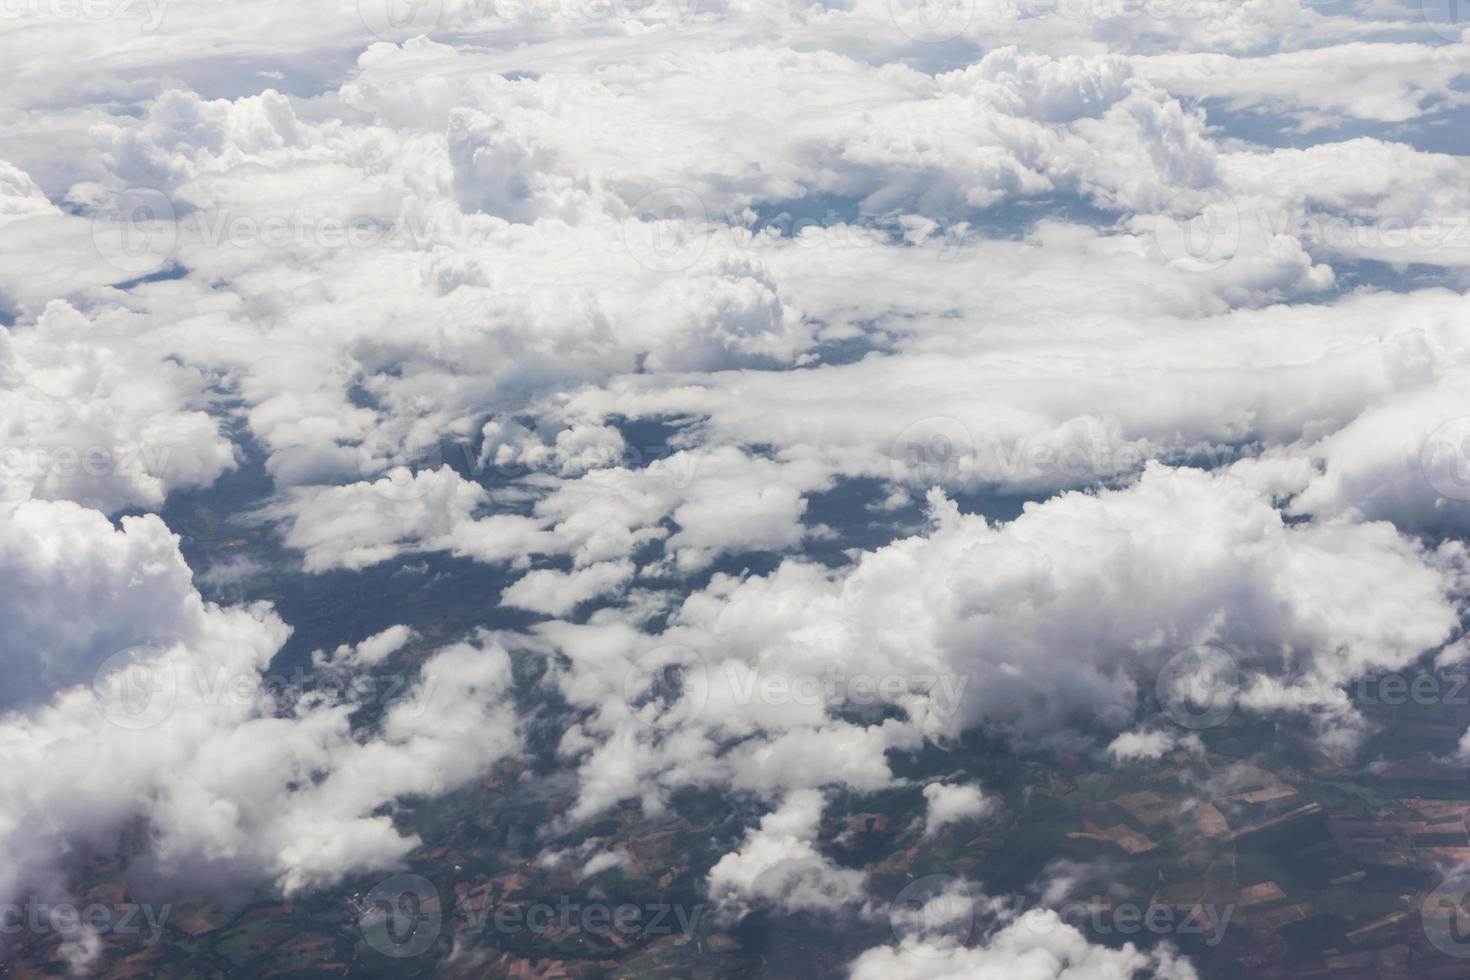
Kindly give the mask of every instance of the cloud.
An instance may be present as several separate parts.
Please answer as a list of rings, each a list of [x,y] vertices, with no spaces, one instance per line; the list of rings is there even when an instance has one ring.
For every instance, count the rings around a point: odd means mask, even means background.
[[[1107,745],[1107,751],[1117,763],[1134,760],[1156,760],[1174,749],[1179,740],[1173,733],[1163,730],[1124,732]]]
[[[923,792],[927,805],[925,824],[925,835],[935,834],[946,825],[964,820],[985,816],[994,810],[995,802],[987,798],[978,786],[968,785],[952,785],[935,782],[925,786]]]
[[[0,488],[12,499],[32,498],[73,501],[110,512],[132,506],[159,508],[170,493],[208,486],[236,465],[234,449],[211,413],[204,372],[166,359],[147,345],[130,344],[125,333],[93,322],[63,300],[49,303],[31,328],[0,333],[0,376],[6,383],[0,394]]]
[[[151,516],[123,518],[115,529],[101,514],[69,502],[27,501],[0,511],[0,607],[8,624],[0,649],[9,680],[0,708],[26,707],[60,689],[89,681],[105,660],[120,651],[151,644],[204,639],[211,621],[211,611],[192,588],[190,570],[177,551],[177,540],[159,518]]]
[[[924,939],[905,945],[870,949],[855,960],[848,975],[855,980],[898,978],[902,980],[953,980],[981,976],[1021,976],[1038,980],[1069,980],[1074,977],[1102,980],[1197,980],[1198,973],[1168,945],[1144,952],[1129,942],[1118,949],[1092,943],[1082,932],[1049,910],[1037,909],[1000,929],[979,946],[965,947]]]
[[[1443,100],[1458,101],[1453,84],[1466,73],[1463,57],[1453,45],[1369,43],[1346,43],[1308,50],[1297,50],[1252,57],[1237,57],[1226,54],[1161,54],[1132,61],[1141,74],[1173,92],[1198,97],[1224,99],[1232,110],[1266,109],[1295,116],[1305,128],[1337,125],[1344,117],[1398,123],[1446,106]],[[1360,70],[1365,61],[1372,61],[1376,70],[1369,76]]]
[[[799,912],[834,913],[862,905],[866,899],[863,873],[835,866],[817,851],[814,844],[823,806],[821,795],[807,789],[792,794],[775,810],[763,817],[758,827],[748,832],[740,849],[722,856],[709,873],[710,896],[724,912],[736,918],[759,904],[788,913]]]
[[[1350,752],[1364,730],[1344,699],[1255,699],[1253,686],[1284,683],[1328,692],[1373,672],[1401,669],[1456,637],[1460,582],[1453,557],[1428,550],[1385,523],[1288,523],[1259,489],[1229,475],[1151,465],[1138,481],[1121,489],[1054,496],[1001,525],[964,513],[937,491],[931,494],[932,521],[926,532],[857,555],[841,570],[793,558],[766,575],[714,575],[707,588],[689,595],[656,635],[611,615],[579,626],[549,622],[506,642],[555,658],[547,679],[581,715],[564,733],[559,752],[577,767],[581,788],[569,819],[580,822],[628,798],[654,812],[680,786],[721,786],[776,800],[801,790],[840,785],[869,792],[893,784],[886,753],[987,726],[1024,745],[1114,740],[1150,708],[1161,670],[1199,643],[1232,653],[1240,674],[1243,711],[1291,707],[1312,717],[1325,744]],[[1148,754],[1168,736],[1126,737],[1112,743],[1116,755]]]
[[[11,898],[26,888],[49,894],[61,891],[69,856],[82,845],[105,846],[135,820],[148,828],[149,845],[131,871],[155,887],[195,889],[269,884],[286,894],[335,882],[348,873],[393,867],[418,843],[397,830],[383,809],[404,795],[439,795],[473,778],[518,748],[515,713],[505,698],[511,668],[505,651],[482,637],[435,651],[382,706],[381,722],[356,732],[349,718],[363,698],[382,688],[355,669],[380,663],[409,637],[401,626],[369,638],[333,659],[332,668],[346,673],[340,692],[303,690],[270,673],[270,663],[291,631],[266,604],[222,608],[204,602],[194,589],[174,535],[154,516],[124,518],[116,529],[99,513],[68,502],[28,501],[0,515],[0,580],[5,583],[7,642],[0,650],[7,672],[26,683],[8,686],[0,738],[8,762],[0,781],[0,837],[7,853],[19,856],[0,873],[0,893]]]
[[[1452,638],[1456,630],[1454,579],[1413,541],[1386,524],[1288,524],[1259,492],[1229,477],[1152,465],[1131,487],[1092,494],[1068,493],[1034,505],[1009,524],[992,525],[982,517],[963,515],[936,494],[933,530],[865,554],[839,574],[793,559],[770,575],[718,583],[686,603],[667,637],[733,657],[756,657],[792,672],[817,672],[837,662],[849,673],[972,676],[985,681],[968,689],[956,714],[922,719],[937,732],[983,722],[1002,724],[1015,734],[1041,736],[1081,715],[1120,725],[1131,716],[1140,688],[1169,657],[1207,638],[1240,652],[1246,667],[1272,672],[1287,666],[1331,683],[1406,664]],[[1411,621],[1389,614],[1389,608],[1415,608]]]
[[[249,880],[293,894],[401,861],[418,843],[392,824],[396,799],[446,793],[520,747],[509,690],[511,652],[544,657],[560,714],[556,751],[578,785],[564,828],[630,800],[656,814],[680,788],[710,787],[769,810],[709,872],[710,894],[727,910],[867,914],[866,878],[821,852],[822,793],[895,786],[890,757],[982,726],[1004,729],[1022,752],[1053,742],[1133,759],[1159,758],[1176,740],[1145,717],[1162,665],[1199,643],[1227,651],[1242,672],[1241,711],[1270,711],[1294,687],[1324,744],[1350,752],[1364,730],[1337,686],[1365,674],[1463,653],[1466,504],[1467,243],[1460,241],[1470,173],[1444,146],[1466,111],[1464,46],[1442,26],[1385,6],[1328,13],[1296,0],[1137,11],[982,3],[953,25],[917,22],[892,3],[426,4],[400,29],[371,4],[156,2],[94,18],[87,4],[0,23],[0,61],[17,67],[0,111],[0,618],[5,619],[0,842],[19,862],[0,874],[0,893],[57,877],[69,854],[141,819],[151,833],[138,873],[185,886]],[[309,573],[352,572],[431,551],[505,566],[516,573],[500,604],[537,614],[534,626],[427,649],[409,626],[332,638],[312,665],[346,691],[414,659],[412,695],[364,724],[352,693],[316,699],[261,683],[290,629],[268,606],[206,603],[163,517],[169,502],[229,510],[239,487],[260,487],[250,504]],[[1035,936],[1017,921],[972,948],[879,947],[857,959],[853,975],[1193,976],[1171,952],[1098,948],[1064,925]],[[116,726],[88,682],[119,651],[141,679],[175,678],[172,709],[149,728]],[[992,803],[976,785],[927,785],[927,829],[984,814]],[[200,584],[248,588],[249,557],[201,568]],[[243,677],[247,695],[221,704],[217,680]]]
[[[346,644],[339,645],[330,656],[321,651],[314,651],[313,662],[315,666],[336,669],[370,667],[377,666],[401,650],[411,641],[417,638],[417,634],[411,628],[400,624],[382,631],[354,645]]]
[[[601,596],[619,592],[626,586],[633,576],[634,568],[631,562],[619,561],[594,564],[572,572],[560,572],[553,570],[540,570],[529,573],[506,589],[501,600],[503,604],[555,616],[567,616],[580,604]]]
[[[446,465],[437,470],[412,471],[399,467],[375,481],[295,493],[288,505],[293,512],[285,543],[303,552],[308,571],[321,571],[336,567],[363,568],[440,541],[446,542],[457,522],[466,521],[488,498],[483,488],[464,480]]]

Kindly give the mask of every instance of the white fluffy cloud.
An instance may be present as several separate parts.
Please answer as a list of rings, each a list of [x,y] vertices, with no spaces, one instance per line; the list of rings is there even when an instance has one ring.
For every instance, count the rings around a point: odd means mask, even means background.
[[[1454,83],[1467,69],[1465,54],[1458,46],[1434,44],[1349,43],[1307,50],[1296,50],[1255,57],[1236,57],[1226,54],[1168,54],[1136,59],[1140,72],[1173,93],[1224,99],[1234,109],[1266,107],[1294,115],[1309,129],[1349,118],[1394,122],[1417,118],[1431,102],[1463,100],[1463,94],[1454,91]],[[1374,72],[1363,71],[1365,61],[1374,64]]]
[[[874,948],[861,955],[851,966],[851,980],[964,980],[976,977],[1013,977],[1026,980],[1197,980],[1198,974],[1190,964],[1167,946],[1144,952],[1130,943],[1117,950],[1090,941],[1083,933],[1049,910],[1035,910],[998,930],[981,946],[961,947],[923,940],[908,945]]]
[[[27,501],[0,511],[0,571],[4,584],[1,602],[7,627],[0,651],[8,676],[2,708],[28,704],[63,687],[91,681],[94,672],[109,656],[131,647],[201,637],[209,621],[209,611],[193,589],[188,568],[177,551],[177,541],[156,516],[124,518],[116,529],[99,513],[68,502]]]
[[[0,489],[10,499],[34,498],[69,500],[111,512],[130,506],[158,508],[170,492],[208,486],[236,463],[233,448],[208,410],[211,402],[204,373],[129,343],[125,332],[93,323],[64,301],[49,303],[32,328],[0,334]]]
[[[566,616],[582,603],[595,598],[617,592],[628,584],[634,572],[632,563],[627,561],[597,563],[571,572],[560,572],[553,570],[540,570],[529,573],[504,591],[502,598],[504,604],[556,616]]]
[[[1200,642],[1230,651],[1246,676],[1248,711],[1276,684],[1334,685],[1431,654],[1455,658],[1464,596],[1470,498],[1467,168],[1443,134],[1464,128],[1469,68],[1461,35],[1405,7],[1328,12],[1296,0],[1121,12],[1104,5],[983,3],[947,26],[888,3],[425,4],[396,27],[377,3],[145,1],[95,17],[96,5],[37,5],[36,16],[0,19],[0,60],[16,69],[0,101],[0,606],[6,622],[1,841],[23,861],[0,877],[0,893],[47,874],[71,845],[147,819],[159,874],[250,877],[291,892],[399,860],[414,846],[381,811],[400,795],[442,793],[515,750],[506,646],[549,656],[548,679],[572,710],[557,748],[580,782],[571,822],[631,799],[656,812],[678,787],[715,785],[774,807],[710,873],[710,890],[727,909],[861,910],[863,877],[824,858],[816,842],[825,786],[872,791],[894,784],[886,754],[983,724],[1149,759],[1173,744],[1136,718],[1163,663]],[[268,609],[204,603],[166,524],[145,512],[209,488],[260,450],[273,497],[252,502],[308,571],[361,570],[403,555],[440,551],[516,569],[500,603],[545,617],[523,635],[475,636],[424,660],[416,694],[367,732],[350,730],[351,705],[266,692],[223,706],[186,684],[156,727],[113,732],[85,684],[120,649],[159,671],[262,676],[290,628]],[[903,946],[863,954],[854,976],[1191,977],[1168,953],[1102,949],[1064,927],[1036,938],[1014,923],[944,961]],[[324,676],[385,670],[417,636],[404,627],[341,642],[314,662]],[[974,786],[928,785],[928,828],[983,814],[990,803]],[[1338,748],[1360,735],[1342,698],[1303,703]],[[992,491],[1034,499],[1014,521],[979,514]]]
[[[1261,490],[1233,476],[1152,465],[1136,483],[1119,490],[1056,496],[1003,525],[963,514],[937,490],[931,495],[932,525],[923,533],[859,555],[841,571],[793,558],[762,576],[715,575],[707,588],[688,597],[657,636],[610,615],[581,626],[549,622],[516,642],[566,658],[550,675],[569,702],[592,713],[563,736],[560,751],[578,764],[582,793],[570,816],[581,820],[629,798],[653,810],[678,786],[722,784],[773,800],[803,789],[842,785],[871,790],[892,784],[885,753],[979,725],[997,726],[1022,743],[1075,739],[1079,731],[1122,733],[1152,700],[1159,674],[1176,656],[1208,643],[1234,656],[1245,688],[1262,683],[1330,690],[1372,672],[1399,669],[1439,649],[1457,636],[1461,557],[1457,551],[1432,552],[1386,523],[1289,523]],[[1327,742],[1349,750],[1363,732],[1347,702],[1277,701],[1323,712],[1316,719]],[[1134,734],[1111,744],[1118,757],[1161,754],[1173,743]],[[866,725],[838,717],[839,711],[891,707],[897,716]],[[973,798],[936,788],[936,818]],[[676,686],[652,681],[671,672],[682,679]],[[1272,704],[1245,698],[1252,711]]]
[[[818,852],[814,845],[823,806],[821,795],[808,789],[791,794],[780,807],[763,817],[758,827],[748,832],[740,850],[724,855],[709,872],[710,895],[727,914],[737,916],[757,904],[791,912],[833,912],[861,907],[867,899],[863,873],[838,867]]]
[[[13,898],[23,887],[50,893],[60,887],[68,854],[81,844],[105,845],[130,822],[143,820],[152,841],[137,870],[195,889],[213,884],[271,884],[285,894],[334,882],[348,873],[395,866],[418,842],[396,830],[383,808],[402,796],[440,794],[478,775],[518,747],[514,711],[503,698],[511,673],[505,650],[482,638],[441,649],[424,663],[371,732],[354,732],[348,718],[360,700],[359,687],[343,684],[347,697],[298,690],[269,673],[271,661],[291,631],[267,605],[223,608],[203,602],[167,528],[156,516],[125,518],[116,529],[99,513],[68,502],[28,501],[0,514],[0,571],[8,629],[0,660],[16,684],[7,684],[0,738],[7,764],[1,779],[0,838],[13,860],[0,873],[0,894]],[[340,652],[327,666],[350,674],[379,662],[411,637],[397,626]]]
[[[1075,712],[1121,721],[1129,717],[1142,680],[1172,655],[1206,640],[1240,651],[1248,666],[1277,671],[1287,666],[1337,684],[1369,671],[1398,667],[1452,639],[1457,629],[1454,578],[1389,524],[1288,524],[1261,493],[1233,478],[1154,465],[1132,487],[1095,494],[1070,493],[1030,506],[1012,523],[995,526],[935,496],[933,530],[864,555],[849,571],[835,575],[818,566],[791,560],[770,576],[720,582],[686,602],[677,620],[685,643],[696,637],[728,656],[780,655],[789,670],[817,672],[836,662],[849,671],[968,675],[975,679],[955,717],[928,719],[940,730],[987,719],[1036,736]]]
[[[1134,731],[1122,733],[1107,746],[1107,750],[1115,761],[1122,762],[1133,760],[1156,760],[1174,749],[1178,741],[1174,733],[1161,729],[1149,731]]]
[[[993,811],[995,807],[994,801],[987,798],[978,786],[968,785],[953,785],[935,782],[925,786],[923,793],[927,806],[925,821],[926,834],[934,834],[948,824],[983,816]]]

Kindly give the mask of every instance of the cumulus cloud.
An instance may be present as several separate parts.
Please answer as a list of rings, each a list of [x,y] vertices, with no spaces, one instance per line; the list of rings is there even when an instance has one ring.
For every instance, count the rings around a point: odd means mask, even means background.
[[[3,606],[8,627],[0,652],[12,680],[5,685],[3,708],[26,706],[59,689],[92,679],[94,673],[109,656],[133,647],[202,636],[211,613],[193,589],[189,569],[177,551],[177,540],[155,516],[124,518],[116,529],[99,513],[68,502],[27,501],[0,512],[0,574],[4,581]]]
[[[1239,57],[1228,54],[1162,54],[1135,60],[1140,72],[1175,93],[1223,99],[1233,108],[1269,108],[1295,116],[1305,128],[1326,126],[1346,117],[1391,122],[1412,119],[1422,114],[1430,102],[1455,97],[1454,81],[1465,74],[1463,56],[1455,47],[1436,44],[1348,43],[1307,50],[1297,50],[1252,57]],[[1370,77],[1361,70],[1366,60],[1378,68]]]
[[[759,826],[748,832],[740,850],[722,856],[709,873],[710,895],[724,912],[738,918],[756,904],[784,911],[830,913],[861,906],[866,899],[863,873],[838,867],[816,850],[815,841],[823,807],[821,795],[808,789],[791,794],[778,808],[762,818]]]
[[[404,467],[397,468],[377,480],[318,490],[296,492],[291,503],[291,524],[285,541],[303,552],[306,569],[316,571],[337,567],[362,568],[446,540],[458,522],[466,520],[487,498],[485,491],[445,466],[436,471],[425,470],[415,473]]]
[[[408,643],[417,637],[411,628],[400,624],[382,631],[356,644],[340,644],[329,656],[323,651],[314,651],[313,663],[319,667],[340,668],[355,668],[376,666],[401,650]]]
[[[1270,710],[1295,686],[1325,743],[1350,752],[1363,730],[1338,686],[1366,673],[1462,656],[1467,518],[1467,168],[1442,135],[1464,127],[1467,69],[1458,32],[1385,6],[1329,12],[1296,0],[1210,5],[1195,17],[982,4],[950,26],[914,20],[886,0],[619,5],[423,4],[409,24],[391,24],[372,4],[174,1],[103,19],[54,11],[0,22],[0,60],[17,67],[0,112],[0,660],[6,667],[0,837],[20,863],[0,875],[0,894],[49,876],[77,842],[98,842],[136,818],[151,826],[150,872],[175,879],[249,878],[292,893],[401,860],[415,845],[387,815],[399,796],[444,793],[516,750],[507,650],[542,655],[565,715],[556,749],[579,783],[568,826],[629,800],[656,814],[681,787],[717,787],[770,809],[709,873],[710,894],[734,917],[752,909],[862,913],[865,878],[822,854],[818,833],[827,787],[873,792],[896,783],[888,755],[992,725],[1028,748],[1052,740],[1143,761],[1189,744],[1139,720],[1159,671],[1176,653],[1209,643],[1240,667],[1243,710]],[[229,705],[186,683],[154,726],[116,731],[87,682],[119,650],[142,677],[265,676],[290,627],[266,606],[205,603],[169,527],[155,514],[243,466],[267,488],[248,504],[308,573],[361,572],[398,557],[442,552],[513,569],[500,603],[541,617],[523,633],[480,634],[431,652],[408,626],[332,639],[312,660],[323,676],[362,677],[424,652],[412,697],[354,731],[354,703],[265,689]],[[1036,937],[1014,922],[939,959],[910,943],[863,953],[854,976],[1193,977],[1171,952],[1103,949],[1064,925]],[[927,830],[990,812],[976,785],[926,785]],[[272,567],[248,558],[201,567],[201,584],[237,586]],[[592,875],[622,852],[578,852]]]
[[[631,561],[601,562],[572,572],[565,573],[552,570],[541,570],[529,573],[507,588],[502,595],[502,603],[554,616],[566,616],[579,605],[597,597],[617,592],[629,582],[634,570]]]
[[[60,890],[66,863],[77,847],[107,846],[127,824],[143,821],[151,844],[135,865],[141,879],[187,887],[270,884],[285,894],[334,882],[351,872],[395,866],[415,845],[382,810],[401,796],[440,794],[474,777],[518,747],[515,716],[504,697],[511,675],[505,650],[483,638],[444,647],[424,662],[371,731],[354,731],[350,718],[362,695],[350,684],[342,697],[275,683],[267,670],[291,630],[266,604],[221,608],[200,599],[173,536],[156,516],[125,518],[116,529],[99,513],[68,502],[29,501],[0,517],[0,576],[7,599],[4,665],[24,684],[8,685],[0,738],[7,761],[0,826],[6,852],[18,856],[0,874],[0,893],[12,898],[25,888],[51,893]],[[409,638],[406,628],[395,627],[338,652],[329,666],[345,671],[379,664]]]
[[[980,787],[972,785],[953,785],[935,782],[925,786],[923,792],[927,805],[925,820],[925,833],[933,835],[948,824],[984,816],[993,811],[995,807],[994,801],[986,797]]]
[[[1207,639],[1241,651],[1248,667],[1279,671],[1285,664],[1278,651],[1289,651],[1295,668],[1333,682],[1408,663],[1452,638],[1457,630],[1453,578],[1389,524],[1289,524],[1257,490],[1228,477],[1153,465],[1134,486],[1095,494],[1069,493],[1029,506],[1016,521],[996,526],[933,496],[933,530],[864,555],[849,571],[836,575],[801,561],[789,561],[771,576],[724,582],[685,603],[678,623],[726,654],[775,649],[796,669],[819,670],[836,656],[851,670],[974,674],[987,681],[969,689],[955,718],[927,720],[939,730],[982,720],[1003,721],[1014,731],[1039,735],[1077,711],[1105,720],[1129,718],[1141,680],[1174,654]],[[1398,608],[1416,608],[1411,622],[1362,605],[1376,595]]]
[[[1386,523],[1289,523],[1258,488],[1228,475],[1153,465],[1136,483],[1114,491],[1064,494],[1027,507],[1020,517],[1003,525],[965,514],[936,490],[928,531],[859,555],[843,570],[790,558],[768,575],[714,575],[708,587],[689,596],[657,635],[611,618],[578,626],[550,622],[511,642],[559,657],[548,678],[570,703],[591,713],[565,731],[559,750],[577,764],[582,791],[569,817],[581,821],[629,798],[656,812],[677,786],[724,785],[775,801],[800,790],[839,785],[871,790],[893,784],[886,753],[989,725],[1028,745],[1105,736],[1118,758],[1158,755],[1174,745],[1169,736],[1127,733],[1139,712],[1150,708],[1162,671],[1199,644],[1210,644],[1239,667],[1242,709],[1306,711],[1332,748],[1350,752],[1364,730],[1345,698],[1264,698],[1254,694],[1262,684],[1331,691],[1372,672],[1402,668],[1454,639],[1458,630],[1458,560],[1426,549]],[[955,794],[934,789],[941,815]]]
[[[0,445],[0,486],[12,500],[27,497],[72,501],[111,512],[131,505],[157,509],[171,492],[208,486],[236,465],[234,448],[208,410],[212,406],[205,373],[128,343],[127,335],[92,322],[64,300],[48,304],[31,329],[0,333]]]
[[[908,945],[872,948],[856,959],[849,970],[853,980],[876,980],[895,977],[904,980],[960,980],[971,977],[1012,976],[1050,980],[1067,980],[1084,977],[1099,980],[1198,980],[1194,968],[1167,945],[1146,952],[1129,943],[1117,949],[1093,943],[1079,930],[1051,911],[1039,908],[996,931],[981,945],[966,947],[922,939]]]
[[[1174,749],[1179,740],[1173,733],[1165,730],[1124,732],[1107,745],[1107,752],[1118,762],[1137,760],[1156,760]]]

